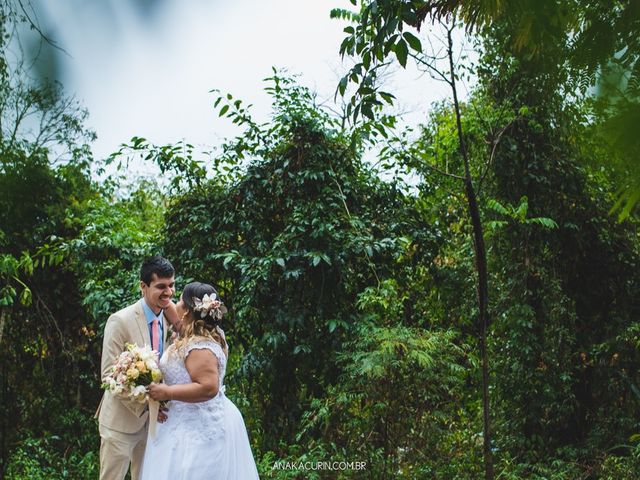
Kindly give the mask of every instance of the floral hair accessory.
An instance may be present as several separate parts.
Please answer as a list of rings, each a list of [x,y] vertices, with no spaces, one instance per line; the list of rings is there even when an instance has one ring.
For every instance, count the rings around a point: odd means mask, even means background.
[[[200,317],[204,319],[208,315],[217,320],[221,320],[224,314],[227,313],[227,309],[222,302],[218,299],[216,294],[212,293],[211,295],[205,294],[202,299],[195,297],[192,298],[194,305],[194,311],[200,312]]]

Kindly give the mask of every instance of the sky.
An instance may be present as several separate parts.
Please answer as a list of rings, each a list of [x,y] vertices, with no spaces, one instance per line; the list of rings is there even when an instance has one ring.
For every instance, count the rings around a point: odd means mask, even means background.
[[[87,126],[94,130],[98,138],[92,146],[95,158],[104,158],[135,136],[141,136],[157,144],[167,144],[185,140],[205,150],[222,143],[222,139],[240,133],[228,120],[219,118],[213,106],[215,88],[252,104],[255,118],[267,121],[270,110],[269,96],[263,91],[265,77],[271,75],[273,66],[301,75],[299,82],[317,92],[319,100],[332,101],[338,80],[348,70],[349,62],[340,60],[339,49],[347,22],[329,18],[331,8],[352,8],[349,0],[192,0],[188,2],[177,0],[35,0],[38,20],[47,34],[63,50],[56,53],[57,67],[66,92],[75,96],[90,111]],[[446,87],[412,68],[394,75],[387,90],[395,93],[409,123],[424,122],[430,103],[447,95]]]

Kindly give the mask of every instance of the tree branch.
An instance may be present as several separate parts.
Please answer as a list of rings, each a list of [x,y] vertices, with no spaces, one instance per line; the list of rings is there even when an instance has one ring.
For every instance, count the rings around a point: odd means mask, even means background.
[[[450,80],[439,70],[421,57],[414,53],[409,53],[410,57],[414,59],[417,63],[427,67],[428,71],[433,72],[431,73],[437,76],[432,75],[432,77],[437,80],[439,79],[435,76],[440,77],[439,80],[446,83],[451,86]],[[435,58],[437,57],[432,57]]]
[[[513,119],[499,131],[497,135],[492,142],[493,144],[489,160],[488,161],[482,174],[477,183],[477,193],[480,197],[484,180],[493,162],[497,148],[505,132],[512,126],[516,119]]]

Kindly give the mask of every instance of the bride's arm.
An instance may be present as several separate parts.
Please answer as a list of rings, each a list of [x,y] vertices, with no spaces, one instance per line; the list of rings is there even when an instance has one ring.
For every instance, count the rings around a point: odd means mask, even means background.
[[[183,402],[196,403],[203,402],[212,399],[218,394],[219,386],[218,361],[215,355],[209,349],[195,349],[190,352],[185,360],[185,364],[193,383],[170,385],[152,383],[149,387],[149,394],[152,399],[160,401],[165,400],[178,400]]]
[[[164,310],[164,314],[166,319],[173,327],[175,331],[180,331],[180,326],[181,320],[178,315],[175,304],[172,300]]]

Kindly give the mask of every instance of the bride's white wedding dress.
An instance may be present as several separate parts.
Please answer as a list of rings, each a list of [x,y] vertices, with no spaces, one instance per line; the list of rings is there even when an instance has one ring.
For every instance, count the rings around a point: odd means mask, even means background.
[[[183,359],[194,349],[210,349],[218,360],[220,390],[216,397],[208,401],[199,403],[189,403],[177,401],[170,402],[167,422],[157,424],[155,438],[148,436],[141,476],[142,480],[160,480],[164,479],[179,480],[245,480],[258,479],[258,474],[251,450],[245,425],[241,414],[237,408],[224,394],[224,378],[226,366],[226,358],[220,345],[216,342],[203,340],[195,340],[187,345],[184,358],[176,350],[174,345],[170,346],[161,358],[160,365],[166,383],[170,385],[190,383],[191,379]]]

